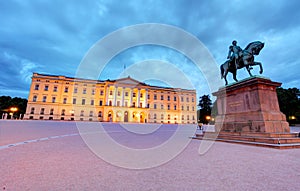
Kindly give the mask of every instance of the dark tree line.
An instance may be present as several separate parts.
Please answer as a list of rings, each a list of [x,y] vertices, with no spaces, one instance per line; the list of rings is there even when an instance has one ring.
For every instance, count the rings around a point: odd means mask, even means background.
[[[21,113],[22,115],[26,112],[27,100],[28,99],[25,99],[17,97],[12,98],[9,96],[0,96],[0,117],[1,119],[4,113],[10,114],[8,113],[13,113],[13,117],[18,119]],[[17,108],[17,111],[12,112],[11,108]],[[8,119],[12,117],[9,115],[7,115]]]
[[[277,91],[278,99],[280,110],[281,112],[285,114],[287,119],[289,123],[299,123],[300,121],[300,100],[299,98],[300,94],[299,89],[295,88],[291,88],[285,89],[281,87],[280,87],[276,89]]]
[[[206,124],[210,122],[211,120],[212,103],[212,102],[209,95],[204,95],[200,97],[199,96],[199,101],[198,105],[200,108],[201,109],[197,110],[197,116],[198,122]]]

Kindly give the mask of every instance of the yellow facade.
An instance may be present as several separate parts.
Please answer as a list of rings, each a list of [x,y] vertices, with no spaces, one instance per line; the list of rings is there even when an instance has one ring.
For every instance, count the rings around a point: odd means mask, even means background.
[[[173,88],[153,86],[140,82],[129,77],[115,80],[107,80],[103,81],[74,78],[63,76],[49,75],[33,73],[25,118],[26,119],[55,120],[73,120],[88,121],[121,122],[148,123],[196,123],[196,91],[177,88]]]

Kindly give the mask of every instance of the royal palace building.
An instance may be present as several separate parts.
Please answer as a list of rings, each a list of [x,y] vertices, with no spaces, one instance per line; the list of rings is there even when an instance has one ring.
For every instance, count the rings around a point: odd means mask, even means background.
[[[25,119],[54,120],[102,121],[105,122],[122,122],[145,123],[196,123],[196,91],[187,89],[153,86],[143,83],[129,77],[115,80],[92,80],[62,76],[33,73],[32,80],[25,117]]]

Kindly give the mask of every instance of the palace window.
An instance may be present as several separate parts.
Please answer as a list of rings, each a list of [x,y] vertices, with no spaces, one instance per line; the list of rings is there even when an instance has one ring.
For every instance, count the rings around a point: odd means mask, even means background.
[[[189,102],[189,97],[187,97],[186,100],[186,102]]]
[[[103,101],[101,99],[99,102],[99,106],[102,106],[103,105]]]
[[[50,115],[53,115],[54,111],[54,109],[52,107],[50,110]]]
[[[87,100],[83,99],[82,100],[82,105],[85,105],[85,101]]]
[[[177,101],[177,97],[175,95],[174,97],[174,101]]]
[[[98,113],[98,117],[102,117],[102,111],[99,111]]]
[[[55,86],[54,85],[53,92],[57,92],[57,88],[59,87]]]
[[[44,115],[45,108],[41,108],[40,113],[42,115]]]
[[[169,102],[170,100],[170,96],[168,94],[167,99]]]
[[[157,100],[157,96],[158,95],[154,94],[154,100]]]
[[[91,100],[91,105],[94,105],[94,100]]]
[[[68,93],[68,87],[65,87],[64,92],[64,93]]]
[[[76,98],[73,98],[73,102],[71,103],[76,104]]]
[[[84,110],[81,110],[80,115],[80,116],[84,116]]]
[[[113,95],[113,91],[111,90],[110,89],[109,95]]]
[[[104,91],[102,89],[100,92],[101,97],[102,96],[104,95]]]
[[[164,100],[164,96],[162,94],[161,96],[161,100]]]
[[[162,113],[161,115],[161,119],[164,119],[164,115]]]
[[[189,106],[187,106],[187,111],[189,111]]]
[[[49,87],[48,85],[45,85],[44,91],[48,91]]]
[[[41,101],[46,102],[47,96],[43,96],[43,100]]]
[[[154,109],[158,108],[157,107],[156,103],[155,105],[154,103]]]
[[[181,100],[181,102],[184,102],[184,97],[182,95]]]
[[[86,94],[86,88],[83,89],[83,94]]]
[[[184,106],[181,106],[181,110],[183,111],[184,110]]]
[[[78,88],[76,88],[78,87],[74,88],[74,93],[77,93],[78,92]]]
[[[194,102],[194,97],[192,97],[192,102]]]
[[[168,110],[170,110],[170,105],[168,104],[167,108],[168,106]]]
[[[170,120],[170,114],[168,114],[168,120]]]
[[[136,93],[134,91],[132,96],[135,97],[136,97]]]
[[[120,90],[119,92],[118,90],[117,95],[120,96],[121,94]]]
[[[92,89],[92,95],[95,95],[95,89]]]
[[[39,90],[39,84],[36,84],[34,90]]]
[[[36,108],[32,107],[30,113],[30,114],[34,114],[35,109]]]
[[[89,116],[92,117],[93,117],[93,111],[90,111]]]
[[[61,114],[61,115],[65,115],[65,109],[62,109]]]
[[[35,94],[33,97],[33,100],[31,101],[36,102],[37,100],[37,96]]]
[[[56,97],[52,97],[52,103],[55,103],[56,99]]]
[[[161,109],[164,109],[164,105],[162,103],[161,105]]]
[[[125,93],[126,98],[129,94],[128,92],[125,92]]]
[[[174,110],[177,110],[177,106],[175,104],[174,106]]]
[[[158,118],[157,117],[155,113],[154,115],[154,119]]]
[[[67,102],[67,98],[63,98],[63,104],[66,104]]]

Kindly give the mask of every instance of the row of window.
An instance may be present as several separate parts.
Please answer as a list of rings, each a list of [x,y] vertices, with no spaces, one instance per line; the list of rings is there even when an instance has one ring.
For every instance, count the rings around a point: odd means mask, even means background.
[[[45,115],[45,108],[41,108],[39,114],[41,115]],[[62,109],[60,113],[61,116],[65,116],[66,114],[66,110],[64,109]],[[33,106],[30,111],[30,114],[35,114],[35,109]],[[51,108],[49,114],[50,115],[54,115],[54,110],[55,109]],[[93,117],[94,115],[94,111],[90,111],[89,113],[89,117]],[[85,116],[85,111],[83,110],[80,111],[80,116]],[[97,116],[99,117],[103,117],[102,112],[103,111],[99,111]],[[73,109],[70,113],[71,116],[74,116],[75,111]],[[153,119],[157,119],[157,115],[155,112],[153,115]],[[168,114],[167,117],[168,120],[170,120],[172,115]],[[185,115],[181,115],[181,120],[185,120]],[[164,114],[161,114],[160,117],[160,119],[164,119]],[[186,119],[189,120],[190,120],[190,115],[186,115]],[[195,120],[195,116],[193,114],[192,116],[192,120]],[[150,114],[148,115],[149,119],[151,119],[151,115]],[[174,116],[174,120],[177,120],[177,118],[178,117]],[[134,118],[134,114],[133,112],[133,116]]]
[[[69,91],[69,87],[64,87],[64,93],[68,93]],[[48,91],[49,89],[49,85],[45,85],[44,87],[44,91]],[[39,84],[35,84],[35,90],[39,90],[40,85]],[[58,88],[58,86],[54,86],[53,88],[53,92],[57,92]],[[84,87],[82,92],[83,94],[87,94],[87,89],[85,88]],[[100,96],[103,96],[104,94],[104,90],[100,90]],[[78,88],[74,88],[74,92],[75,94],[78,93]],[[95,89],[92,89],[91,95],[95,95]],[[168,102],[169,101],[171,101],[171,97],[169,94],[167,97]],[[128,97],[130,92],[126,91],[125,94],[126,97]],[[111,89],[109,92],[109,95],[113,95],[113,91]],[[136,92],[133,92],[132,95],[132,97],[136,97]],[[161,95],[160,98],[160,100],[164,100],[164,95]],[[121,92],[119,91],[117,91],[117,95],[120,96],[121,96]],[[157,96],[155,93],[153,99],[156,100],[157,100]],[[186,97],[186,102],[188,102],[190,101],[189,97]],[[177,101],[177,96],[174,96],[173,99],[175,101]],[[184,98],[182,95],[181,100],[181,102],[184,102]],[[143,93],[140,93],[140,98],[143,98]],[[193,96],[191,99],[192,103],[193,102],[195,101]],[[150,99],[150,95],[148,93],[148,99]]]
[[[81,101],[81,105],[86,105],[86,99],[83,98]],[[72,104],[77,104],[77,99],[73,97]],[[42,102],[46,102],[47,100],[47,96],[43,96]],[[35,94],[32,101],[35,102],[37,101],[37,97]],[[67,98],[63,98],[63,104],[67,104]],[[52,97],[52,103],[55,103],[56,101],[56,97]],[[103,106],[103,100],[100,100],[99,102],[99,106]],[[90,100],[90,105],[95,105],[94,100]],[[169,103],[167,106],[167,110],[169,110],[171,109],[171,105]],[[125,108],[126,107],[128,107],[128,103],[126,100],[124,103]],[[157,107],[157,104],[153,104],[153,108],[155,109],[159,109]],[[136,107],[136,103],[134,102],[133,101],[131,107]],[[120,103],[120,101],[117,101],[116,104],[116,106],[121,106]],[[173,105],[173,110],[177,110],[177,105]],[[109,101],[108,105],[111,106],[112,106],[112,101]],[[186,106],[186,110],[189,111],[190,109],[190,107],[188,106]],[[160,109],[164,109],[164,105],[162,103]],[[139,103],[141,104],[137,107],[143,107],[143,103]],[[184,106],[181,106],[181,110],[183,110],[185,109]],[[196,110],[195,109],[193,105],[192,107],[192,111]],[[150,104],[147,104],[147,108],[150,108]]]
[[[153,119],[157,119],[157,114],[154,113],[153,115]],[[168,121],[169,120],[171,120],[171,116],[169,113],[167,116]],[[181,120],[185,120],[185,115],[181,115]],[[190,120],[190,115],[186,115],[186,120]],[[164,114],[161,114],[160,117],[160,119],[164,119]],[[192,116],[192,120],[195,120],[195,116],[193,114]],[[174,120],[175,120],[176,122],[177,118],[175,115],[173,119]],[[151,119],[151,115],[150,114],[148,115],[149,119]]]
[[[45,108],[41,108],[40,111],[41,112],[38,114],[43,115],[47,114],[45,112]],[[64,109],[62,109],[60,115],[65,116],[66,114],[66,110]],[[30,111],[30,114],[35,114],[35,109],[33,106]],[[54,110],[55,109],[51,108],[49,114],[50,115],[54,115]],[[90,117],[93,117],[94,115],[94,111],[90,111],[89,114]],[[73,116],[74,116],[75,111],[73,109],[71,112],[70,110],[70,115]],[[98,117],[102,117],[102,111],[99,111],[98,113]],[[80,116],[84,116],[84,110],[81,110],[80,115]]]

